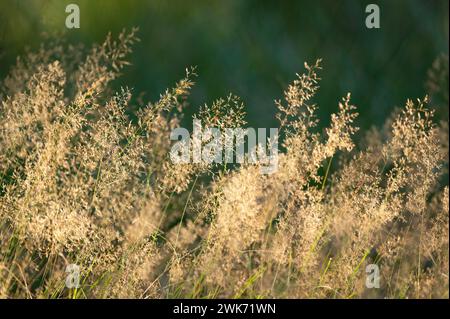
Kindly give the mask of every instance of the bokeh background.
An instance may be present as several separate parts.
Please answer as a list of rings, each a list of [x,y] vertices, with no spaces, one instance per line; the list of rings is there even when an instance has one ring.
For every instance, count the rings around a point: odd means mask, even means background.
[[[131,57],[132,66],[127,68],[123,77],[115,82],[115,86],[126,85],[134,88],[136,93],[145,92],[145,99],[156,100],[161,92],[183,76],[186,66],[196,66],[199,76],[191,100],[191,114],[203,103],[208,103],[231,92],[241,97],[247,106],[249,127],[276,127],[277,123],[274,117],[276,110],[273,100],[281,98],[283,90],[303,68],[303,62],[323,58],[322,87],[316,101],[320,107],[319,117],[327,125],[330,113],[336,111],[339,98],[352,91],[353,103],[358,106],[360,115],[358,124],[363,128],[382,124],[394,107],[403,105],[407,98],[424,97],[426,72],[439,53],[448,54],[449,38],[448,0],[343,1],[278,1],[244,0],[200,1],[172,0],[0,0],[0,77],[4,77],[18,55],[23,53],[26,46],[36,48],[42,40],[40,33],[63,34],[69,42],[83,42],[88,46],[94,42],[102,42],[109,30],[116,35],[122,28],[139,27],[141,42],[137,44]],[[65,29],[65,6],[70,3],[79,4],[81,12],[81,29]],[[367,29],[365,25],[365,6],[370,3],[377,3],[381,10],[381,29]]]

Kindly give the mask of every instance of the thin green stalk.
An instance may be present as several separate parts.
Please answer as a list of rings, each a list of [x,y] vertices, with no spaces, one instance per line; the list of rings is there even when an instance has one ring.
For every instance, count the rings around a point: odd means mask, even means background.
[[[322,192],[325,189],[326,183],[329,173],[331,165],[333,158],[333,156],[332,156],[329,161],[327,167],[325,175],[323,181],[321,188]]]
[[[179,235],[184,217],[190,200],[197,181],[199,176],[198,174],[195,179],[188,195],[182,214],[181,219],[178,226],[177,234],[175,243],[175,247],[177,246]]]

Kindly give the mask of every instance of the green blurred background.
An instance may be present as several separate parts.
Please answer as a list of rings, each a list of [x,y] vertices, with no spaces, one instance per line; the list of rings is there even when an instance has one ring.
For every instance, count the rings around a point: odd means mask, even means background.
[[[403,105],[406,98],[424,97],[426,72],[439,53],[448,54],[449,38],[448,1],[412,0],[378,1],[294,1],[228,0],[216,1],[156,0],[152,1],[132,0],[0,0],[0,77],[4,77],[17,55],[22,54],[26,46],[34,48],[39,45],[41,33],[64,33],[70,42],[82,42],[87,45],[102,41],[109,30],[116,34],[123,28],[140,27],[139,35],[141,42],[137,44],[131,59],[132,65],[125,70],[125,75],[114,84],[134,87],[136,94],[144,90],[146,99],[156,100],[161,92],[183,76],[185,67],[196,65],[199,76],[191,99],[192,113],[199,106],[231,92],[242,97],[247,106],[249,127],[276,127],[274,99],[282,98],[282,92],[297,73],[303,71],[303,62],[323,58],[322,87],[316,100],[320,107],[319,115],[325,125],[328,121],[330,113],[336,111],[338,99],[350,91],[360,113],[359,125],[366,128],[373,124],[380,125],[395,106]],[[65,6],[70,3],[79,4],[81,12],[81,29],[65,29]],[[365,6],[370,3],[377,3],[381,10],[381,29],[366,29],[365,24]]]

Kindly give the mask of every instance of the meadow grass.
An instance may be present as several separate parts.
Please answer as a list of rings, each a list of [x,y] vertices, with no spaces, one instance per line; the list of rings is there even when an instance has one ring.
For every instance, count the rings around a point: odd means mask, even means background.
[[[305,70],[286,88],[283,99],[275,102],[283,139],[276,172],[268,175],[260,174],[259,163],[244,163],[238,166],[204,163],[175,164],[170,161],[170,132],[179,125],[196,77],[196,68],[187,69],[185,77],[163,93],[157,102],[140,103],[128,88],[112,91],[111,82],[123,72],[133,43],[138,41],[134,29],[115,38],[109,34],[105,42],[88,50],[62,43],[47,43],[20,58],[2,83],[0,113],[0,298],[418,298],[448,298],[449,231],[448,176],[448,93],[441,80],[448,77],[448,57],[440,56],[429,70],[427,96],[414,101],[407,99],[403,108],[395,110],[384,126],[359,135],[355,144],[357,114],[349,93],[339,101],[328,127],[320,129],[314,97],[319,92],[321,61],[305,65]],[[239,98],[231,95],[201,108],[194,118],[220,129],[245,125],[245,110]],[[81,270],[79,287],[66,287],[66,266],[75,263]],[[376,264],[380,270],[380,287],[371,289],[366,286],[368,264]]]

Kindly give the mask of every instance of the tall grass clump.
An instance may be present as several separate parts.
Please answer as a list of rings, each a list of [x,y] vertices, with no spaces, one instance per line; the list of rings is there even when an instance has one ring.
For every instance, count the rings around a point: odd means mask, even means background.
[[[86,50],[79,46],[49,43],[19,59],[2,83],[0,111],[0,298],[400,298],[448,298],[449,279],[448,90],[448,57],[439,57],[430,70],[427,85],[429,95],[417,100],[407,100],[404,107],[397,109],[382,128],[372,128],[355,144],[357,114],[349,93],[340,100],[327,128],[320,131],[314,99],[319,90],[321,61],[308,65],[286,89],[283,100],[276,101],[283,140],[277,171],[268,175],[260,174],[258,164],[245,163],[232,168],[217,164],[194,163],[176,164],[170,160],[170,132],[179,125],[196,75],[194,69],[187,69],[185,77],[160,95],[159,101],[145,104],[134,98],[129,88],[111,89],[111,82],[118,77],[127,64],[127,56],[137,39],[134,30]],[[194,117],[215,128],[240,127],[245,124],[245,107],[238,97],[230,95],[202,108]],[[366,288],[366,267],[371,263],[380,268],[380,288]],[[79,288],[66,286],[66,268],[71,263],[81,267]]]

